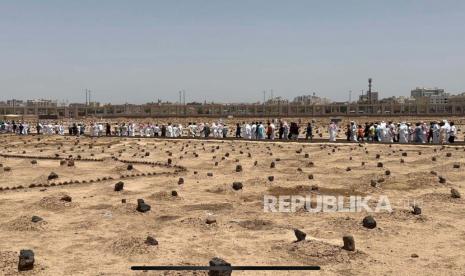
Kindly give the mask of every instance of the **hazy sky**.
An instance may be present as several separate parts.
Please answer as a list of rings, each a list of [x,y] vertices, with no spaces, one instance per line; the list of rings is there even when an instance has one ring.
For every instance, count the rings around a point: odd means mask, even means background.
[[[231,0],[101,1],[46,1],[0,0],[0,100],[10,99],[45,98],[83,102],[85,98],[84,88],[93,90],[93,99],[102,102],[125,103],[140,103],[159,100],[177,101],[179,89],[186,90],[187,101],[201,101],[238,102],[263,100],[263,90],[274,90],[274,95],[292,99],[296,95],[315,93],[341,101],[347,100],[352,89],[352,100],[359,95],[362,89],[367,89],[367,77],[373,77],[375,89],[384,97],[394,95],[407,95],[414,86],[439,86],[453,93],[465,91],[465,1],[411,1],[405,0],[367,1],[329,0],[309,1],[277,0],[249,1]]]

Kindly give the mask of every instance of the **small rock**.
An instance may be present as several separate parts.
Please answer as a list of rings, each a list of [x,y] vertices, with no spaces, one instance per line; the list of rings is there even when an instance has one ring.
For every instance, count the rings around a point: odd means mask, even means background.
[[[36,223],[44,220],[40,217],[35,215],[33,215],[31,219],[32,222],[35,223]]]
[[[184,180],[181,176],[178,180],[178,185],[184,184]]]
[[[412,206],[413,209],[412,212],[414,215],[420,215],[421,213],[422,212],[420,207],[416,205]]]
[[[134,168],[132,164],[128,164],[127,169],[128,170],[133,170],[133,168]]]
[[[242,172],[242,170],[243,170],[241,165],[236,165],[236,172]]]
[[[171,193],[171,194],[173,197],[177,197],[178,195],[177,191],[173,190]]]
[[[294,229],[294,233],[297,239],[297,242],[305,240],[306,236],[306,233],[298,229]]]
[[[377,225],[376,221],[375,220],[372,216],[366,216],[363,220],[363,226],[366,228],[370,229],[374,229]]]
[[[18,265],[18,269],[19,271],[23,271],[32,270],[34,266],[34,252],[31,250],[25,249],[21,249],[20,252]]]
[[[230,267],[231,265],[231,264],[217,257],[215,257],[209,261],[210,268],[211,267]],[[232,270],[209,270],[208,275],[211,276],[230,276],[232,272]]]
[[[145,203],[143,199],[138,199],[137,202],[137,206],[136,210],[140,212],[144,212],[142,213],[149,211],[151,208],[151,206]]]
[[[217,222],[215,217],[212,216],[208,216],[205,221],[207,225],[208,224],[212,224]]]
[[[386,176],[389,176],[391,174],[390,170],[386,170],[385,173]]]
[[[123,190],[124,186],[124,182],[120,181],[116,183],[114,187],[114,191],[118,192]]]
[[[417,258],[420,256],[417,254],[413,253],[412,255],[411,253],[411,258]]]
[[[275,162],[271,162],[270,167],[271,168],[275,168]]]
[[[237,190],[241,190],[243,188],[243,184],[240,182],[233,182],[232,188],[237,191]]]
[[[271,182],[274,181],[274,176],[268,176],[268,180]]]
[[[451,197],[454,198],[461,198],[461,195],[457,189],[453,188],[452,188],[450,192],[451,192]]]
[[[56,173],[52,172],[51,172],[48,177],[48,181],[49,180],[57,179],[58,177],[58,175]]]
[[[67,202],[71,202],[72,200],[72,199],[69,195],[65,195],[61,197],[60,200]]]
[[[445,178],[441,176],[439,176],[439,183],[443,184],[446,183],[446,178]]]
[[[355,243],[354,239],[352,235],[345,235],[347,236],[343,236],[343,244],[344,242],[343,249],[344,249],[348,251],[355,251]]]
[[[158,241],[154,238],[151,236],[147,236],[147,237],[144,243],[148,245],[153,246],[158,245]]]

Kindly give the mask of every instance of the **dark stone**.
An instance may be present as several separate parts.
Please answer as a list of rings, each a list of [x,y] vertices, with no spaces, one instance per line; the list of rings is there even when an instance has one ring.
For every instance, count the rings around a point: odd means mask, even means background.
[[[43,220],[41,217],[33,215],[31,219],[31,221],[35,223],[39,222]]]
[[[421,213],[421,208],[419,206],[415,205],[411,207],[413,208],[412,213],[415,215],[420,215]]]
[[[133,168],[134,168],[132,164],[128,164],[127,169],[128,170],[133,170]]]
[[[215,257],[209,261],[210,268],[211,267],[231,267],[231,264],[217,257]],[[232,272],[232,270],[215,270],[211,269],[208,273],[209,276],[230,276]]]
[[[376,154],[376,159],[379,159],[380,158],[380,154]]]
[[[459,169],[460,168],[460,164],[454,164],[453,167],[455,169]]]
[[[68,202],[71,202],[72,200],[72,199],[69,195],[65,195],[61,197],[60,200]]]
[[[441,176],[439,176],[439,183],[443,184],[446,183],[446,178],[445,178]]]
[[[383,163],[382,162],[378,162],[377,165],[377,167],[383,167]]]
[[[158,241],[154,238],[151,236],[147,236],[146,241],[145,239],[145,244],[152,246],[158,245]]]
[[[268,176],[268,180],[271,182],[274,181],[274,176]]]
[[[121,201],[124,205],[126,203],[126,199],[122,199]]]
[[[143,199],[138,199],[137,202],[137,206],[136,210],[140,212],[146,212],[150,210],[151,208],[151,206],[145,203]]]
[[[372,179],[370,183],[370,184],[372,187],[376,187],[377,186],[377,182],[376,181]]]
[[[297,241],[301,241],[305,240],[306,236],[306,235],[307,234],[302,231],[298,229],[294,229],[294,233],[297,239]]]
[[[437,160],[436,157],[432,157],[432,161],[436,161]]]
[[[212,177],[213,175],[214,174],[210,172],[206,174],[208,175],[206,176]]]
[[[372,216],[366,216],[363,220],[363,226],[366,228],[370,229],[374,229],[377,225],[376,221],[375,220]]]
[[[37,164],[37,160],[32,160],[31,163],[32,164],[34,165]]]
[[[354,239],[352,235],[345,235],[347,236],[343,236],[343,244],[344,242],[343,249],[344,249],[348,251],[355,251],[355,243]]]
[[[237,191],[237,190],[241,190],[243,188],[243,184],[240,182],[233,182],[232,188]]]
[[[20,252],[18,265],[18,269],[19,271],[23,271],[32,270],[34,266],[34,252],[31,250],[25,249],[21,249]]]
[[[57,179],[58,177],[58,175],[56,173],[52,172],[51,172],[48,177],[48,181],[49,180]]]
[[[407,156],[407,152],[403,152],[402,155],[402,156],[406,157]]]
[[[453,188],[451,190],[451,197],[454,198],[461,198],[461,195],[457,189]]]
[[[70,161],[69,159],[67,163],[68,167],[72,167],[75,166],[75,163],[73,159],[70,159]]]
[[[178,195],[177,191],[173,190],[171,193],[171,194],[173,197],[177,197]]]
[[[242,170],[243,170],[241,165],[236,165],[236,172],[242,172]]]
[[[385,173],[386,176],[389,176],[391,174],[390,170],[386,170]]]
[[[122,191],[124,187],[124,182],[120,181],[116,183],[114,187],[114,191],[119,192],[117,191]]]
[[[351,171],[351,169],[352,168],[348,167],[347,166],[346,171]]]
[[[271,168],[275,168],[275,162],[271,162],[270,167]]]
[[[314,175],[313,174],[309,174],[311,175],[308,175],[308,177],[310,180],[314,179]]]
[[[184,184],[184,180],[181,176],[178,180],[178,185]]]

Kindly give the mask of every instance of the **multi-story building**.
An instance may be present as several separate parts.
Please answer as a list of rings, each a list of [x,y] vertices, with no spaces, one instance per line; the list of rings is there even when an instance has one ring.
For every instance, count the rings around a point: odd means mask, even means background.
[[[411,96],[415,98],[427,97],[436,96],[441,96],[445,94],[444,89],[434,88],[424,88],[416,87],[415,89],[411,90]]]
[[[310,104],[318,104],[316,105],[323,104],[330,104],[331,102],[331,100],[327,98],[318,97],[314,92],[312,95],[306,95],[298,96],[293,99],[293,103]]]

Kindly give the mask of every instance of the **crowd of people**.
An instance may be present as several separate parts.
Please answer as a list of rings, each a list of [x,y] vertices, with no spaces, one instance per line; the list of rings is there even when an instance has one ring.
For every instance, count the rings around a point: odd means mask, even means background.
[[[287,122],[283,120],[274,119],[265,123],[257,121],[250,123],[246,122],[238,123],[232,128],[221,120],[210,123],[201,123],[189,122],[186,128],[181,124],[134,123],[136,122],[110,124],[106,123],[92,122],[88,125],[82,122],[63,123],[39,122],[33,125],[26,122],[0,121],[0,133],[14,133],[20,135],[27,135],[31,133],[46,135],[70,135],[74,136],[87,135],[94,137],[104,136],[153,137],[203,137],[224,138],[230,135],[239,138],[257,140],[267,139],[272,140],[297,140],[302,132],[307,140],[312,140],[314,136],[314,122],[309,122],[301,133],[300,122]],[[372,142],[401,143],[434,143],[438,144],[449,143],[454,143],[457,137],[457,129],[454,123],[444,120],[440,122],[434,121],[429,124],[422,122],[412,124],[404,122],[399,123],[387,122],[373,122],[362,125],[352,121],[346,127],[345,133],[347,141],[358,142],[368,141]],[[329,141],[334,142],[342,131],[336,121],[331,121],[328,128]],[[315,132],[322,138],[322,128],[317,128]]]
[[[454,123],[444,120],[440,122],[434,120],[428,124],[424,122],[418,122],[414,124],[403,122],[396,124],[392,122],[365,123],[365,125],[357,125],[353,120],[346,127],[346,132],[347,141],[359,141],[357,142],[370,141],[392,143],[396,142],[401,143],[432,143],[437,144],[454,143],[457,137],[458,131]],[[335,128],[333,123],[330,127],[330,137],[331,135],[331,128]]]

